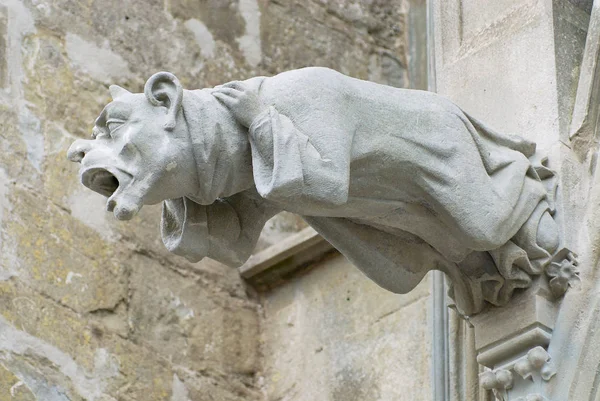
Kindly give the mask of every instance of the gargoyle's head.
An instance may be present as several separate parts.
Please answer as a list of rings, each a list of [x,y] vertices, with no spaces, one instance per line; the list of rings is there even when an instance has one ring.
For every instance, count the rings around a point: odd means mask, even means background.
[[[197,176],[189,135],[181,110],[183,91],[178,79],[170,73],[162,72],[154,75],[147,81],[143,94],[134,94],[117,86],[111,86],[110,91],[114,100],[106,106],[96,121],[91,140],[77,140],[70,147],[67,156],[71,161],[81,163],[80,178],[85,186],[108,197],[107,210],[114,212],[115,217],[121,220],[131,219],[144,204],[155,204],[164,200],[184,196],[186,190],[193,191]]]

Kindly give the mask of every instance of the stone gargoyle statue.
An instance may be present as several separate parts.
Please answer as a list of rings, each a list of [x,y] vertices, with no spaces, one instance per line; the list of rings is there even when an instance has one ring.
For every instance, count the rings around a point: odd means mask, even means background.
[[[147,82],[143,93],[133,93],[114,85],[110,89],[113,99],[97,118],[91,140],[75,140],[68,152],[69,160],[81,163],[80,178],[85,186],[108,197],[107,208],[120,220],[131,219],[143,205],[163,202],[161,233],[167,249],[194,262],[206,257],[237,267],[249,257],[267,220],[283,209],[303,216],[307,222],[378,285],[395,293],[407,293],[431,270],[436,268],[450,275],[453,295],[461,312],[474,315],[487,303],[505,305],[515,289],[529,287],[533,276],[545,273],[554,280],[551,286],[558,296],[577,278],[572,255],[564,249],[553,214],[557,178],[536,153],[535,144],[517,136],[497,132],[472,117],[444,97],[425,91],[400,89],[355,79],[326,68],[304,68],[269,77],[257,77],[200,90],[184,90],[175,76],[166,72],[155,73]]]

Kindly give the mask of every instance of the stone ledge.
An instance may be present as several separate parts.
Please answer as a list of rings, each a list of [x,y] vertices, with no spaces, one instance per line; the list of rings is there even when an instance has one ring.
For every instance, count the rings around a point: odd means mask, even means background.
[[[293,275],[330,253],[338,252],[332,246],[311,227],[307,227],[299,232],[264,250],[251,256],[246,263],[239,268],[241,276],[258,290],[265,290],[275,287]]]

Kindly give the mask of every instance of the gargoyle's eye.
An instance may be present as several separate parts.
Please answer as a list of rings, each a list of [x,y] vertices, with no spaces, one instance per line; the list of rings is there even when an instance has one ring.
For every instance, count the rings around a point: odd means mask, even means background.
[[[118,128],[124,124],[124,121],[122,120],[111,119],[106,122],[106,125],[108,129],[111,133],[118,129]]]

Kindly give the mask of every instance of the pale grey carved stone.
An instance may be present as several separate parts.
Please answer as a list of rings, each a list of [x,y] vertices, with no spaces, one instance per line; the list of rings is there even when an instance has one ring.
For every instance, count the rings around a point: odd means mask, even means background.
[[[514,401],[548,401],[548,399],[542,395],[540,394],[531,394],[524,397],[519,397]]]
[[[557,175],[547,167],[545,158],[537,153],[535,144],[520,137],[497,132],[466,113],[444,97],[429,92],[399,89],[354,79],[325,68],[307,68],[201,90],[185,91],[172,73],[157,73],[148,80],[143,94],[134,94],[116,86],[110,87],[113,100],[97,119],[92,140],[77,140],[68,151],[69,160],[82,163],[81,180],[88,188],[108,196],[107,207],[119,220],[131,219],[143,205],[163,202],[162,237],[168,249],[195,262],[206,256],[236,267],[250,256],[264,223],[282,209],[299,214],[375,282],[392,292],[407,293],[432,269],[445,271],[453,282],[452,293],[462,314],[471,315],[481,311],[486,301],[494,305],[506,305],[515,289],[529,287],[533,277],[543,274],[551,264],[557,289],[574,282],[577,274],[573,256],[563,246],[554,217]],[[571,275],[564,281],[563,261],[568,260]]]
[[[587,37],[579,78],[578,86],[569,133],[571,140],[587,140],[586,145],[589,147],[590,138],[596,135],[598,120],[598,108],[600,88],[600,66],[599,62],[600,58],[600,4],[596,1],[588,1],[591,14]]]
[[[499,369],[495,371],[490,370],[483,372],[480,376],[480,382],[482,387],[486,390],[492,391],[496,399],[500,401],[504,401],[508,400],[508,392],[513,386],[513,376],[511,371],[503,369]]]
[[[486,390],[491,390],[497,401],[507,401],[510,399],[509,394],[509,390],[513,389],[514,383],[513,371],[520,376],[523,380],[531,382],[534,385],[542,381],[548,382],[556,375],[556,369],[550,356],[543,347],[537,346],[527,352],[527,354],[506,366],[493,370],[488,370],[480,374],[480,384]],[[543,401],[547,399],[537,392],[526,396],[516,398],[516,401]]]

